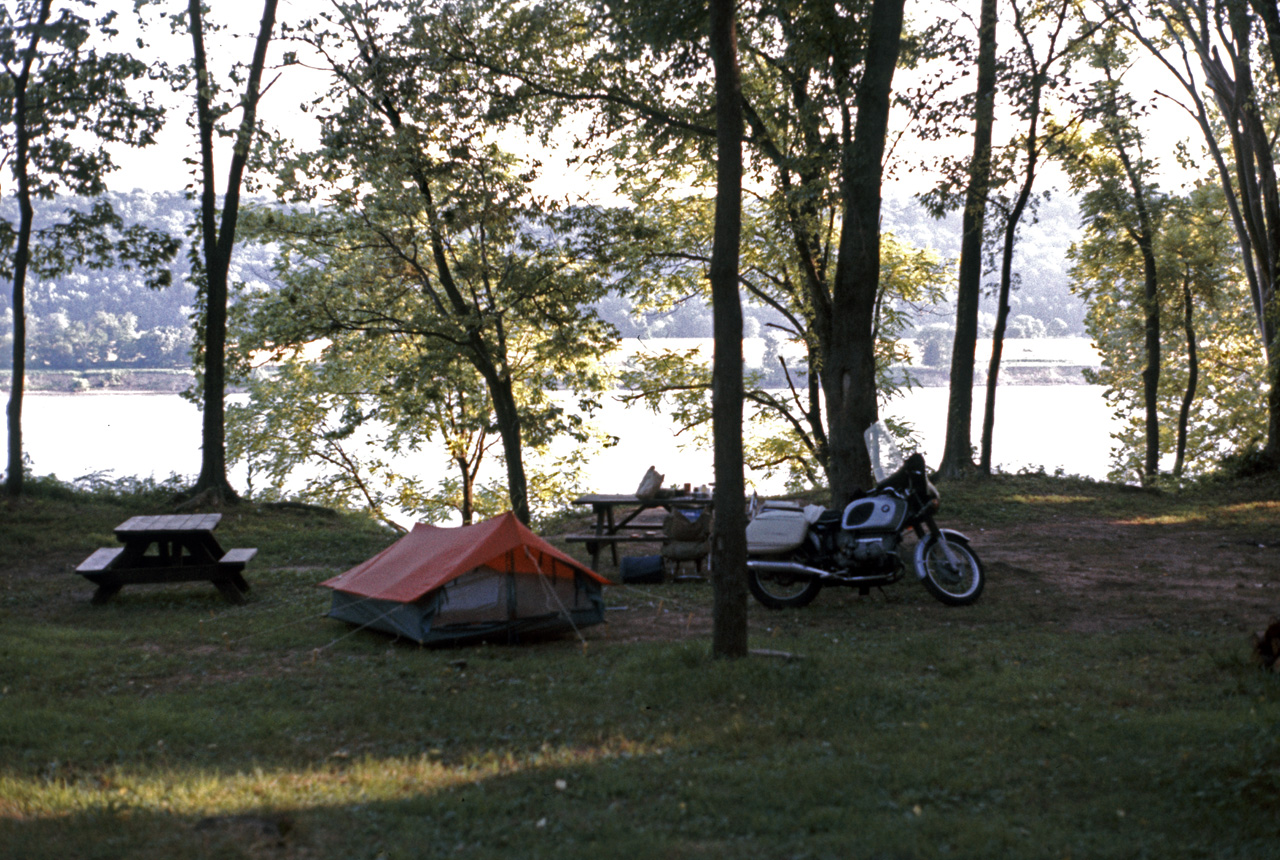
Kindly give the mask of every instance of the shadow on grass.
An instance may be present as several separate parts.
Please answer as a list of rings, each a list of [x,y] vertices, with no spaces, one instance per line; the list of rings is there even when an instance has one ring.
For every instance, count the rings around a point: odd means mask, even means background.
[[[1189,723],[1175,720],[1137,725],[1085,718],[1072,727],[1047,702],[1014,719],[990,713],[986,729],[935,711],[877,707],[854,695],[846,726],[812,725],[775,710],[720,713],[702,725],[637,741],[611,731],[603,741],[573,736],[526,753],[502,752],[500,742],[453,762],[432,748],[413,755],[324,760],[291,768],[262,765],[235,772],[194,768],[99,774],[65,785],[19,786],[51,795],[63,791],[59,810],[42,816],[13,807],[14,781],[6,779],[7,813],[0,822],[0,839],[17,858],[321,857],[678,857],[1020,857],[1269,857],[1275,845],[1275,777],[1264,772],[1276,747],[1239,729],[1230,734],[1238,759],[1200,755]]]

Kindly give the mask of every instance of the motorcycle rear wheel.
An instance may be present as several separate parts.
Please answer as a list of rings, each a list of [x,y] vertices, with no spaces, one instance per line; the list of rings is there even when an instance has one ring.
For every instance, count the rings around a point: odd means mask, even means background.
[[[815,578],[785,574],[762,572],[748,568],[748,585],[753,596],[763,605],[771,609],[801,608],[809,604],[815,599],[822,587],[821,582]]]
[[[968,605],[974,603],[982,593],[985,581],[983,568],[976,554],[967,544],[952,538],[947,541],[947,545],[956,561],[958,569],[954,572],[948,571],[946,552],[935,534],[924,539],[922,583],[934,597],[945,604],[955,606]]]

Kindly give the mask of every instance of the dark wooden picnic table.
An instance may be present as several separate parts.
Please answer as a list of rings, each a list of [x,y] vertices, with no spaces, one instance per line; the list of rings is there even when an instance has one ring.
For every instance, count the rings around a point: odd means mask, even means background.
[[[656,496],[642,499],[634,494],[586,494],[573,500],[576,505],[591,506],[595,515],[594,532],[587,534],[572,534],[564,537],[565,542],[583,542],[592,558],[592,566],[598,568],[600,553],[604,546],[610,546],[614,565],[619,565],[618,542],[663,542],[662,522],[655,523],[641,517],[646,512],[660,509],[667,513],[677,508],[711,508],[712,501],[709,495],[660,493]]]
[[[115,528],[114,533],[124,546],[98,549],[77,568],[77,572],[98,586],[93,598],[95,604],[105,603],[126,585],[209,581],[232,603],[243,603],[250,587],[242,574],[246,564],[256,553],[256,549],[235,549],[224,551],[213,534],[221,519],[221,514],[134,516]]]

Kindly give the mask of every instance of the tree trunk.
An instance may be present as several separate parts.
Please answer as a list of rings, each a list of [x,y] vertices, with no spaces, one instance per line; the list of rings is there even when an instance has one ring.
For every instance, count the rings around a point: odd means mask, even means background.
[[[959,267],[956,323],[949,388],[947,427],[943,455],[939,470],[944,476],[955,477],[972,468],[971,440],[972,398],[982,272],[982,251],[986,202],[990,183],[992,139],[996,82],[996,36],[997,0],[982,0],[980,13],[974,145],[962,219],[962,241]]]
[[[1009,298],[1010,283],[1006,281],[1002,275],[999,294],[996,320],[992,335],[992,348],[986,382],[983,425],[980,446],[979,471],[985,475],[990,475],[992,468],[992,451],[995,417],[996,400],[999,376],[1002,359],[1003,343],[1007,328],[1007,322],[1010,311]],[[1006,250],[1010,240],[1006,235]]]
[[[980,471],[988,476],[991,472],[996,400],[1003,346],[1010,309],[1009,300],[1012,284],[1012,265],[1018,227],[1031,198],[1037,173],[1040,150],[1039,121],[1043,88],[1053,56],[1051,48],[1049,57],[1040,68],[1039,73],[1033,80],[1031,90],[1031,103],[1028,109],[1028,127],[1025,144],[1027,161],[1022,185],[1005,225],[996,323],[992,336],[992,350],[986,383],[986,395],[980,453]]]
[[[499,376],[494,371],[486,372],[482,370],[487,382],[502,442],[507,471],[509,497],[512,510],[521,523],[528,525],[531,519],[526,476],[523,466],[522,451],[522,432],[518,408],[510,380]]]
[[[1003,346],[1010,310],[1009,299],[1012,283],[1012,260],[1018,225],[1029,199],[1035,176],[1033,159],[1025,181],[1005,227],[1001,274],[996,321],[992,336],[992,350],[986,383],[986,393],[980,453],[980,472],[990,475],[992,466],[992,451],[995,416],[995,405]],[[1035,135],[1034,126],[1031,134]]]
[[[1146,441],[1143,471],[1143,485],[1150,484],[1159,474],[1159,418],[1158,401],[1161,354],[1159,308],[1157,290],[1158,285],[1154,258],[1149,242],[1142,250],[1144,261],[1145,350],[1147,362],[1142,374],[1144,395]]]
[[[25,284],[30,258],[30,242],[34,218],[29,170],[30,148],[30,135],[27,123],[27,93],[31,70],[35,62],[41,34],[51,14],[51,0],[43,0],[37,14],[30,41],[23,52],[20,72],[11,80],[14,102],[15,148],[13,170],[18,187],[19,227],[13,261],[12,313],[13,317],[13,358],[9,399],[6,408],[8,439],[8,458],[5,492],[10,498],[22,495],[25,480],[22,435],[22,412],[25,389],[25,351],[26,347]]]
[[[1232,53],[1234,92],[1215,90],[1219,105],[1229,120],[1244,221],[1247,227],[1256,262],[1258,281],[1254,302],[1267,368],[1266,390],[1267,420],[1267,438],[1263,452],[1275,467],[1280,467],[1280,324],[1277,319],[1280,309],[1280,200],[1271,140],[1261,121],[1250,61],[1252,20],[1248,13],[1249,4],[1263,21],[1274,73],[1280,74],[1280,13],[1275,0],[1233,0],[1227,4],[1229,24],[1237,49]]]
[[[1142,373],[1145,416],[1145,444],[1142,480],[1143,485],[1149,484],[1157,477],[1159,469],[1159,415],[1158,402],[1161,367],[1161,340],[1158,272],[1154,249],[1155,228],[1145,186],[1129,156],[1123,141],[1117,138],[1116,150],[1130,184],[1138,220],[1138,228],[1132,234],[1143,260],[1144,284],[1143,306],[1146,364]]]
[[[1266,359],[1268,377],[1266,381],[1268,426],[1264,453],[1276,467],[1280,469],[1280,324],[1277,320],[1280,315],[1280,284],[1280,272],[1273,271],[1271,279],[1261,286],[1258,296],[1260,328]],[[1280,11],[1275,0],[1250,0],[1250,4],[1264,22],[1274,72],[1280,76]],[[1263,174],[1262,188],[1276,190],[1276,178],[1271,150],[1268,146],[1258,166]],[[1271,260],[1280,260],[1280,223],[1274,223],[1266,235],[1273,243],[1270,256]],[[1274,218],[1280,213],[1280,206],[1268,208],[1267,213]]]
[[[21,93],[16,99],[17,127],[17,159],[14,172],[18,172],[19,228],[15,253],[12,297],[13,331],[11,389],[7,406],[8,454],[6,493],[13,498],[20,496],[24,488],[24,464],[22,438],[22,411],[25,383],[25,346],[26,336],[25,303],[25,283],[30,254],[30,239],[33,222],[33,211],[28,176],[26,171],[28,143],[23,117],[25,113],[25,99]]]
[[[743,113],[734,16],[734,0],[710,0],[710,42],[715,70],[717,126],[717,188],[714,241],[710,272],[713,303],[714,349],[713,369],[714,503],[716,521],[712,560],[714,590],[712,654],[720,658],[741,658],[748,653],[745,525],[746,521],[742,431],[743,401],[742,313],[737,283],[740,251]]]
[[[471,525],[473,521],[473,480],[466,455],[459,455],[455,457],[455,462],[459,468],[462,482],[462,500],[460,513],[463,525]]]
[[[904,0],[874,0],[869,18],[865,68],[856,93],[856,124],[851,124],[847,108],[844,112],[841,187],[845,200],[829,330],[823,341],[822,385],[827,402],[829,428],[831,497],[833,506],[842,508],[853,491],[871,485],[871,466],[863,436],[878,415],[874,345],[875,306],[879,290],[881,185],[892,81],[900,49]]]
[[[202,454],[201,472],[191,495],[211,493],[217,501],[236,502],[239,498],[227,479],[225,444],[226,333],[229,269],[235,242],[241,185],[251,150],[266,54],[273,30],[278,0],[264,0],[263,12],[241,106],[242,114],[224,196],[220,226],[217,221],[213,155],[215,119],[209,93],[204,84],[209,75],[205,46],[201,1],[189,0],[188,23],[192,37],[194,65],[197,77],[196,107],[201,153],[201,232],[205,274]]]
[[[1195,398],[1198,381],[1199,367],[1196,337],[1193,318],[1193,299],[1188,280],[1184,279],[1183,288],[1184,311],[1183,322],[1187,347],[1188,369],[1188,379],[1181,405],[1178,423],[1173,475],[1178,478],[1183,475],[1190,411]]]
[[[806,342],[806,363],[807,373],[806,386],[808,407],[804,412],[811,430],[817,457],[824,475],[830,486],[829,465],[830,460],[828,435],[823,413],[820,362],[820,357],[811,343]]]

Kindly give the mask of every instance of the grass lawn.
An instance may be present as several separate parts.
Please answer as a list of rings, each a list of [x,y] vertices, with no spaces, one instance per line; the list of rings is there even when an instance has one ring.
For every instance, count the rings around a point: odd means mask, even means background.
[[[990,572],[986,593],[973,608],[944,608],[910,579],[869,595],[829,590],[804,610],[778,613],[751,607],[752,648],[789,654],[720,662],[709,658],[711,588],[704,581],[606,589],[609,624],[535,644],[425,649],[327,619],[328,592],[315,584],[370,556],[395,538],[360,517],[243,505],[226,511],[218,534],[225,546],[255,546],[249,603],[233,607],[208,584],[131,587],[100,607],[73,568],[132,514],[165,512],[158,495],[79,495],[46,487],[0,512],[0,856],[15,858],[728,858],[1272,858],[1280,856],[1280,679],[1251,662],[1249,633],[1280,613],[1280,490],[1261,482],[1162,495],[1044,476],[943,485],[943,524],[968,532]]]

